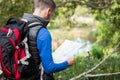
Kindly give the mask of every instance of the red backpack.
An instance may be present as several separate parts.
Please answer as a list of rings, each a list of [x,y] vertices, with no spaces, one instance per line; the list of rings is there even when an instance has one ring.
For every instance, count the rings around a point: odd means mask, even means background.
[[[34,64],[34,60],[29,52],[27,42],[27,36],[26,38],[28,31],[28,26],[26,22],[13,17],[14,18],[10,18],[5,25],[5,26],[0,29],[0,62],[1,66],[4,76],[8,78],[8,79],[17,80],[21,80],[21,78],[33,76],[31,75],[38,73],[38,67],[37,69],[35,62]],[[32,80],[34,79],[30,79],[28,80]]]

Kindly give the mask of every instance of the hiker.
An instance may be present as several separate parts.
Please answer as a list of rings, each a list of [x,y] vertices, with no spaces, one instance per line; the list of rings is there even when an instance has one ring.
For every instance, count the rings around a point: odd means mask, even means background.
[[[54,14],[56,6],[55,2],[52,0],[34,0],[34,10],[33,14],[25,13],[24,12],[23,19],[27,19],[28,20],[28,24],[33,23],[33,24],[35,23],[39,23],[34,25],[36,26],[29,28],[29,32],[28,41],[29,50],[31,54],[35,59],[36,64],[38,64],[38,66],[42,63],[43,68],[44,70],[44,74],[46,75],[42,75],[46,77],[52,76],[51,74],[55,72],[57,72],[65,69],[72,65],[73,65],[74,61],[74,58],[70,58],[64,62],[58,64],[54,63],[52,56],[52,40],[51,35],[47,28],[48,22],[49,24],[50,19]],[[50,79],[46,79],[49,80],[55,80],[52,78]],[[45,78],[42,80],[46,80]],[[39,80],[39,77],[38,78]]]

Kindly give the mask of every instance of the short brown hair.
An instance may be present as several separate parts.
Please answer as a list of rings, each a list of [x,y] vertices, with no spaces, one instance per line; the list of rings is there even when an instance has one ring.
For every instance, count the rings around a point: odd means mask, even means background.
[[[54,1],[55,0],[34,0],[34,7],[36,8],[37,7],[41,7],[39,8],[43,9],[47,6],[49,6],[50,7],[52,11],[54,11],[56,7],[56,5]]]

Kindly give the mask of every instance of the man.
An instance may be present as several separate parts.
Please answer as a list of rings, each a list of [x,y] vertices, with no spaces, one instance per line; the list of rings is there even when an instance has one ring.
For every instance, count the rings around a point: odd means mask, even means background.
[[[51,44],[52,40],[51,35],[47,28],[47,24],[48,24],[50,19],[54,14],[56,6],[53,0],[35,0],[34,3],[35,1],[35,6],[34,13],[32,14],[25,13],[23,17],[25,19],[27,19],[29,24],[33,23],[33,24],[37,22],[33,27],[29,28],[29,33],[28,40],[29,50],[34,58],[35,58],[36,64],[40,65],[41,62],[44,70],[44,74],[45,72],[46,76],[50,76],[51,73],[57,72],[65,69],[69,66],[73,65],[74,61],[74,58],[70,58],[66,61],[58,64],[54,63],[52,56],[52,46]],[[45,80],[47,79],[42,79]],[[37,23],[39,22],[39,24]],[[50,80],[49,78],[48,80]]]

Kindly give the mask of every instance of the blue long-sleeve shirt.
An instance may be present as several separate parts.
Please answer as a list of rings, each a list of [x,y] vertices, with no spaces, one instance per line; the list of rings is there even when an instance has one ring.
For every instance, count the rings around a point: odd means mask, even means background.
[[[67,61],[63,62],[64,63],[60,63],[58,64],[54,63],[52,56],[52,43],[51,45],[52,41],[51,35],[47,28],[41,28],[39,32],[38,31],[37,42],[37,47],[39,51],[39,55],[41,59],[42,64],[45,72],[49,74],[50,73],[52,73],[60,71],[65,69],[69,66],[68,65]]]

